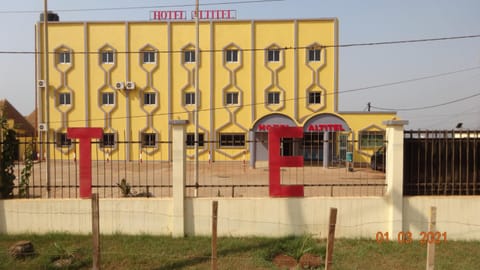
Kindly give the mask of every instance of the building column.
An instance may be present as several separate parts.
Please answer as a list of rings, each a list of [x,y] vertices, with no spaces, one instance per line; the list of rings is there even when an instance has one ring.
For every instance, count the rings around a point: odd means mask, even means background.
[[[250,166],[251,168],[255,168],[256,156],[256,142],[255,131],[251,130],[249,131],[249,135],[250,147],[249,145],[250,153]]]
[[[172,120],[168,123],[172,126],[172,154],[173,194],[173,212],[172,237],[185,237],[185,193],[186,171],[186,153],[185,144],[186,140],[185,127],[188,123],[188,120]]]
[[[404,151],[404,125],[408,125],[408,121],[404,120],[391,120],[383,122],[387,127],[386,132],[386,138],[387,144],[385,153],[386,155],[386,178],[387,190],[385,195],[387,200],[388,208],[388,214],[390,221],[389,232],[392,237],[403,230],[403,167],[404,159],[403,161]]]
[[[323,134],[323,166],[324,168],[328,168],[329,164],[329,150],[330,152],[329,145],[329,136],[330,132],[326,131]]]

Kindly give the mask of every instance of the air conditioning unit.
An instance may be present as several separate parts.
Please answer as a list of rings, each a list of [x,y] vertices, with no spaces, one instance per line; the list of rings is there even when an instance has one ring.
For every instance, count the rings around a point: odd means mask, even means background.
[[[46,123],[40,123],[38,126],[38,130],[42,132],[43,131],[47,131],[47,127],[48,128]]]
[[[45,80],[38,80],[37,83],[37,87],[42,88],[46,86]]]
[[[115,85],[115,89],[120,90],[126,89],[125,88],[125,84],[122,82],[116,82]]]
[[[135,83],[130,81],[126,82],[126,89],[129,90],[134,90],[135,88]]]

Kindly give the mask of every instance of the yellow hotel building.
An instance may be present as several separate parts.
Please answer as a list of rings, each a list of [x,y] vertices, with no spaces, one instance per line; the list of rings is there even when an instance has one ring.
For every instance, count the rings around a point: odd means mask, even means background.
[[[338,104],[338,20],[334,18],[322,19],[250,20],[201,20],[199,27],[199,55],[195,55],[196,33],[195,22],[190,20],[173,21],[117,22],[72,22],[48,21],[49,75],[48,88],[45,83],[43,22],[36,23],[36,63],[38,120],[41,139],[49,132],[49,138],[57,140],[51,151],[58,151],[70,157],[77,152],[66,136],[67,127],[102,127],[104,132],[101,150],[108,155],[115,155],[120,159],[135,160],[149,156],[170,160],[171,154],[170,144],[160,142],[171,141],[170,120],[188,119],[186,144],[190,147],[186,156],[194,158],[194,112],[198,105],[199,117],[199,160],[246,160],[252,165],[268,159],[267,130],[272,125],[300,126],[305,130],[303,143],[299,144],[289,140],[283,140],[282,151],[284,155],[303,153],[305,160],[327,161],[344,160],[346,151],[353,151],[355,161],[369,161],[370,156],[383,142],[385,128],[382,122],[396,117],[395,112],[339,112]],[[199,96],[195,96],[195,61],[199,61]]]

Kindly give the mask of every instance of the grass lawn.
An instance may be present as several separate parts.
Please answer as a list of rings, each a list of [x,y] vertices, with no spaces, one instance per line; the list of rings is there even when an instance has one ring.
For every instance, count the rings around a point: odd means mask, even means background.
[[[129,270],[134,269],[210,269],[210,237],[190,237],[175,239],[170,237],[141,235],[137,236],[115,235],[106,235],[101,237],[101,269]],[[62,234],[48,234],[46,235],[0,235],[0,269],[91,269],[91,253],[92,240],[90,236],[85,236]],[[270,260],[278,253],[286,254],[299,258],[305,251],[325,257],[325,240],[316,240],[307,236],[272,238],[218,238],[218,269],[277,269]],[[426,247],[417,241],[409,244],[401,244],[393,242],[379,244],[374,240],[355,240],[339,239],[335,241],[334,256],[334,269],[425,269],[426,261]],[[447,241],[436,246],[436,269],[480,269],[480,242]],[[8,253],[8,247],[20,240],[28,240],[33,243],[36,253],[35,257],[19,260],[13,259]],[[61,268],[54,266],[54,260],[72,258],[70,266]]]

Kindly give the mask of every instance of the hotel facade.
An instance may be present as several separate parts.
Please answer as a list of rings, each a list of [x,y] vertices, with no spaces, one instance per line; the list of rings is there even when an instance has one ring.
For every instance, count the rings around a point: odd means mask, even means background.
[[[49,150],[73,157],[78,151],[66,135],[67,127],[101,127],[104,133],[100,148],[104,155],[129,160],[146,158],[171,160],[171,144],[164,143],[172,140],[170,120],[187,119],[186,133],[187,157],[194,158],[195,111],[198,110],[199,160],[246,160],[253,166],[268,159],[267,135],[269,127],[277,125],[304,128],[304,138],[300,144],[288,139],[282,142],[282,154],[288,155],[301,153],[306,160],[329,162],[345,159],[346,152],[355,152],[354,161],[367,162],[374,151],[384,143],[384,122],[397,116],[394,112],[340,112],[338,85],[339,75],[338,20],[334,18],[322,19],[248,20],[201,20],[199,24],[199,52],[196,56],[196,23],[192,20],[129,22],[72,22],[48,21],[48,86],[45,81],[44,44],[44,27],[41,21],[36,24],[36,38],[37,118],[40,139],[45,140],[47,132],[51,141],[56,140]],[[198,64],[198,93],[195,85],[197,60]]]

